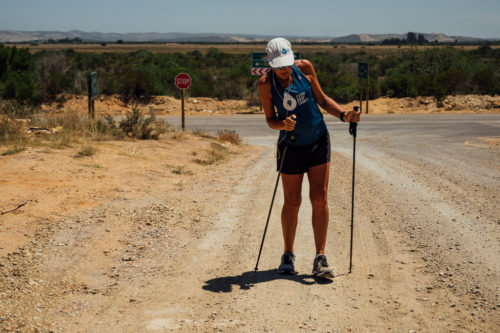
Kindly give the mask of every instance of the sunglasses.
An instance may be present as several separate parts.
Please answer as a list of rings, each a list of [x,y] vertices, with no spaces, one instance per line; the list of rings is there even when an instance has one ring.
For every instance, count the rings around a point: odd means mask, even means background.
[[[279,71],[283,69],[288,69],[292,67],[291,64],[290,66],[286,66],[276,67],[272,68]]]

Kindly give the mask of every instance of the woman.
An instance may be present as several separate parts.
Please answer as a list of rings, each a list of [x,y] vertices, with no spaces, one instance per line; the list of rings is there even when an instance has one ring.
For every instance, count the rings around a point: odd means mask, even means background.
[[[279,131],[277,161],[278,169],[283,155],[284,147],[289,144],[281,172],[284,195],[284,203],[281,216],[284,245],[284,250],[278,270],[279,274],[295,274],[293,246],[297,224],[298,213],[301,202],[301,192],[303,177],[306,172],[310,186],[309,196],[312,204],[312,221],[316,250],[312,273],[316,276],[326,278],[333,278],[333,273],[327,262],[324,252],[326,242],[329,213],[327,200],[330,160],[330,143],[329,134],[318,105],[334,116],[345,122],[359,122],[361,112],[351,111],[343,111],[339,105],[322,91],[312,64],[306,60],[294,60],[294,55],[289,42],[283,38],[275,38],[268,43],[266,49],[271,70],[259,79],[259,91],[268,126]],[[294,133],[291,141],[286,131]]]

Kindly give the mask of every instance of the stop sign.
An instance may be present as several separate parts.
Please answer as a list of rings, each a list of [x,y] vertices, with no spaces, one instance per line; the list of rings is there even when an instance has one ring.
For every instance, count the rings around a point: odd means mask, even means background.
[[[190,87],[191,83],[191,77],[186,73],[179,73],[175,78],[175,84],[177,88],[182,89],[186,89]]]

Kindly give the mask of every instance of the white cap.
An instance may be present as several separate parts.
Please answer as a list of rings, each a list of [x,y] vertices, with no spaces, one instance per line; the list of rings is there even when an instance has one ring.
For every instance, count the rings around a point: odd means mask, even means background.
[[[267,58],[269,65],[273,68],[291,66],[294,62],[294,55],[291,46],[290,42],[284,38],[278,37],[270,40],[266,47],[266,51],[268,56]]]

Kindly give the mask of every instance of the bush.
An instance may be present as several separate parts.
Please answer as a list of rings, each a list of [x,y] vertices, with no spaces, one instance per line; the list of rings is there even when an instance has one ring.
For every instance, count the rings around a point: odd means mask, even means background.
[[[116,138],[121,138],[126,137],[124,133],[116,124],[112,116],[108,115],[103,119],[98,119],[95,123],[95,130],[93,124],[91,124],[91,131],[94,131],[96,134],[96,140],[100,141],[105,139],[109,137]]]
[[[174,77],[180,72],[186,72],[191,75],[193,83],[187,94],[191,96],[208,97],[223,99],[246,99],[249,106],[259,105],[258,91],[256,83],[257,77],[250,75],[250,54],[228,54],[212,47],[204,54],[198,50],[188,53],[159,54],[143,51],[124,53],[80,53],[73,50],[61,51],[44,51],[31,55],[28,50],[0,46],[0,96],[23,105],[35,104],[41,101],[53,101],[62,93],[87,94],[87,74],[94,71],[98,73],[100,94],[119,94],[126,100],[147,99],[155,95],[179,96],[179,91],[174,85]],[[398,97],[423,95],[428,96],[440,96],[444,94],[475,93],[500,94],[498,62],[500,50],[484,45],[475,50],[467,51],[453,47],[419,49],[413,48],[378,57],[364,52],[335,54],[319,53],[301,55],[314,64],[319,81],[325,93],[340,102],[349,102],[359,97],[359,82],[357,76],[357,63],[362,60],[370,64],[370,97],[375,98],[382,94]]]
[[[224,142],[228,142],[237,145],[241,144],[242,140],[240,136],[237,134],[235,130],[218,130],[217,133],[217,138],[218,140]]]
[[[80,157],[86,157],[93,156],[97,150],[95,147],[91,146],[85,146],[80,150],[78,151],[77,156]]]
[[[192,161],[194,162],[201,165],[212,165],[222,161],[226,159],[230,153],[228,149],[219,144],[213,143],[210,150],[207,151],[207,156],[205,159],[201,159],[197,158]]]
[[[16,121],[9,116],[0,114],[0,142],[5,143],[23,143],[25,140],[25,132],[21,123]]]
[[[124,132],[126,136],[133,138],[144,139],[159,139],[159,135],[165,132],[165,128],[161,121],[155,122],[153,118],[147,118],[145,119],[137,108],[133,108],[132,115],[128,116],[120,122],[119,128]]]

